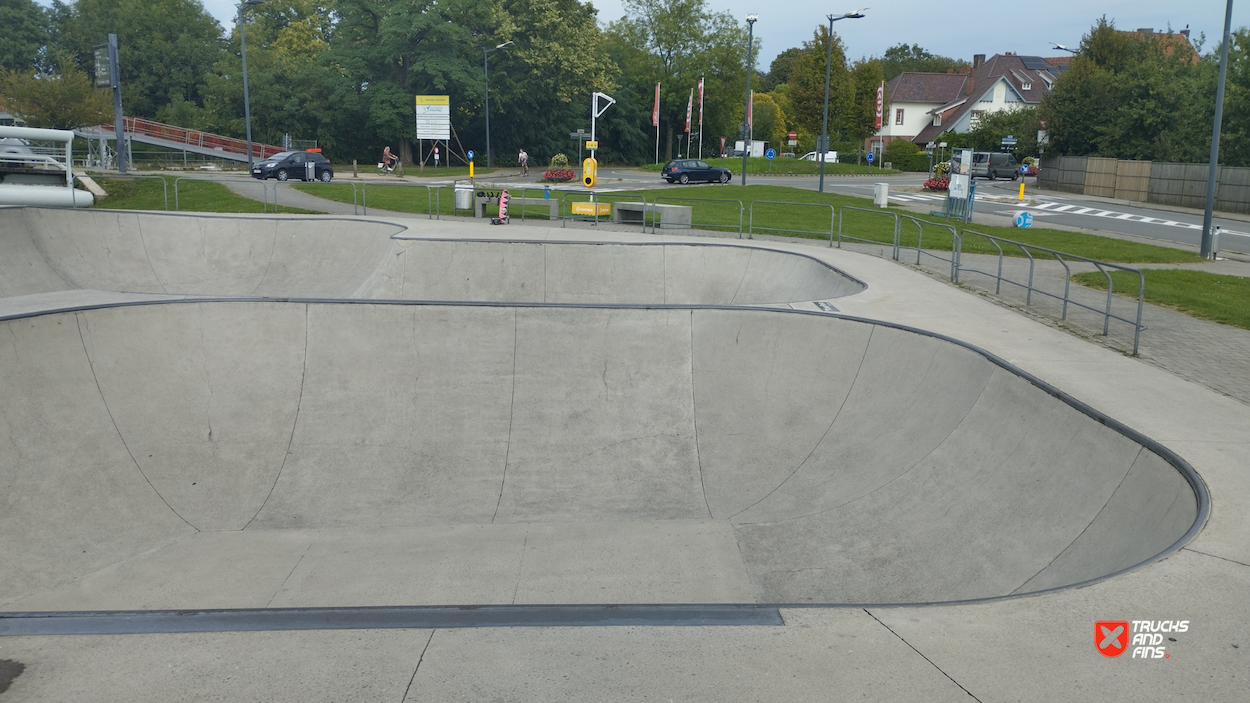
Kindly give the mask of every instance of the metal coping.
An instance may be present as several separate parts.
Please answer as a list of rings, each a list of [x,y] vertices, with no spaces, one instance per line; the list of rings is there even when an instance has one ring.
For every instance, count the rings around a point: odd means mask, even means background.
[[[177,300],[134,301],[48,310],[0,318],[0,322],[63,313],[132,306],[216,303],[270,303],[521,308],[722,311],[806,315],[885,327],[944,341],[971,351],[1103,425],[1140,444],[1173,466],[1189,483],[1197,502],[1196,518],[1184,535],[1159,553],[1136,564],[1077,583],[1026,593],[951,601],[892,603],[791,603],[646,605],[612,606],[577,604],[538,606],[501,606],[459,605],[392,607],[396,613],[409,612],[409,624],[379,624],[387,608],[247,609],[156,611],[84,611],[0,612],[0,635],[38,635],[151,633],[400,627],[425,627],[418,622],[435,622],[436,616],[444,618],[442,627],[587,626],[629,625],[650,626],[691,626],[743,624],[733,621],[733,614],[744,618],[743,610],[882,608],[913,608],[979,604],[1027,598],[1090,586],[1140,569],[1174,554],[1196,537],[1210,517],[1211,501],[1206,483],[1190,464],[1167,447],[982,348],[942,334],[890,322],[831,312],[728,305],[606,304],[532,303],[291,298],[224,297]],[[487,612],[480,620],[447,618],[446,612],[467,610]],[[179,619],[179,613],[215,615],[217,619]],[[600,611],[625,609],[618,620]],[[721,622],[699,622],[698,612]],[[630,622],[629,613],[647,622]],[[303,619],[282,613],[304,613]],[[426,613],[430,620],[419,620],[419,613]],[[524,613],[543,613],[543,618]]]

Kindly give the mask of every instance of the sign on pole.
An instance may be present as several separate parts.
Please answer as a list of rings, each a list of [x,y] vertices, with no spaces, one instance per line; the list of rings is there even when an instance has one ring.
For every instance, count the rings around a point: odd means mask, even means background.
[[[879,84],[876,100],[875,121],[875,129],[879,130],[882,128],[883,118],[884,83],[883,82]]]
[[[112,87],[108,44],[104,44],[94,47],[94,84],[96,88],[108,88]]]
[[[771,161],[771,160],[775,159],[776,155],[776,151],[772,148],[768,148],[764,154],[765,158]]]
[[[451,129],[449,96],[443,95],[431,95],[423,96],[417,95],[416,100],[416,135],[418,139],[426,139],[446,141],[451,139]]]
[[[875,158],[875,152],[869,151],[865,156],[866,159],[870,164],[874,162]]]

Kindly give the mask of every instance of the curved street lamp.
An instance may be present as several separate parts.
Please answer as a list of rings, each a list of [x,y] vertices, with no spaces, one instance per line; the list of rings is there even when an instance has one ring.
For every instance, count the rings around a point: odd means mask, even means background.
[[[243,14],[245,9],[263,4],[265,0],[245,0],[237,6],[238,14],[238,25],[240,33],[243,76],[243,89],[245,105],[245,114],[247,149],[247,158],[250,175],[253,164],[253,157],[252,136],[250,118],[250,102],[247,75],[245,29]]]
[[[489,53],[505,48],[514,42],[510,40],[491,49],[484,49],[484,57],[483,64],[486,88],[485,95],[486,131],[486,147],[487,169],[493,166],[490,138],[489,99],[489,79],[487,59]]]
[[[827,55],[822,134],[817,145],[817,158],[820,164],[820,171],[818,192],[824,193],[825,162],[829,148],[828,125],[828,112],[830,85],[831,59],[833,26],[833,22],[845,19],[856,19],[865,17],[864,11],[871,8],[864,8],[859,10],[846,13],[840,16],[828,15],[829,25],[829,31],[827,39]]]

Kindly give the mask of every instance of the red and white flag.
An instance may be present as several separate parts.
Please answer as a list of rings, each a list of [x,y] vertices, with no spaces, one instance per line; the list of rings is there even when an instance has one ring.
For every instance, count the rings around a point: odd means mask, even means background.
[[[660,102],[660,84],[657,82],[655,89],[655,96],[652,118],[652,127],[659,127]]]
[[[875,125],[875,129],[879,130],[882,128],[883,116],[883,107],[884,83],[880,83],[878,88],[876,100]]]
[[[701,127],[703,123],[704,97],[704,79],[701,77],[698,83],[699,105],[699,117],[698,122]]]
[[[693,89],[692,89],[688,102],[686,113],[685,128],[685,133],[689,134],[691,130],[691,122],[693,102]]]

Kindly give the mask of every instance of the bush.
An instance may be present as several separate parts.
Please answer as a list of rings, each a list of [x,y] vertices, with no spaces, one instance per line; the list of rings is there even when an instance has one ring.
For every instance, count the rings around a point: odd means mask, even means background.
[[[911,142],[904,139],[891,141],[884,149],[884,161],[892,163],[893,168],[904,171],[927,172],[929,167],[929,159],[928,155]]]

